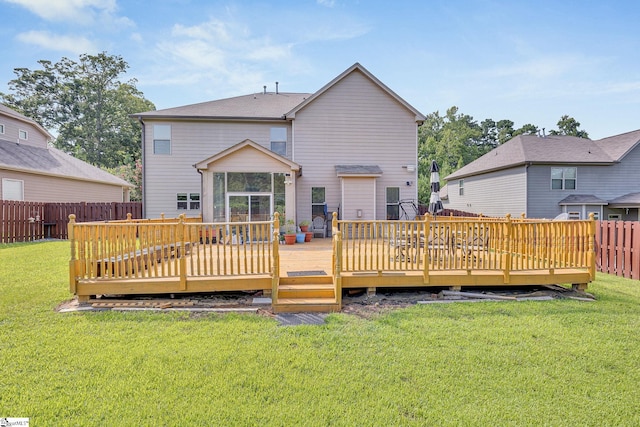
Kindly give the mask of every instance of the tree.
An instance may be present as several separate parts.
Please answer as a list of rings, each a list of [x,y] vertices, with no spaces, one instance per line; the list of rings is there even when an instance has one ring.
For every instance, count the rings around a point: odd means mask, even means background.
[[[135,78],[123,83],[118,78],[127,71],[128,65],[121,57],[103,52],[97,55],[82,54],[79,58],[79,63],[65,57],[55,64],[45,60],[38,61],[42,68],[37,71],[19,67],[13,71],[18,77],[9,82],[10,94],[0,93],[0,100],[8,106],[37,121],[57,136],[54,142],[56,147],[96,166],[111,168],[126,164],[132,165],[141,155],[140,125],[128,114],[156,109],[137,89]]]
[[[576,137],[588,139],[588,134],[586,131],[577,129],[580,127],[580,123],[573,118],[567,115],[563,115],[557,123],[558,130],[551,130],[550,133],[552,135],[559,135],[576,136]]]

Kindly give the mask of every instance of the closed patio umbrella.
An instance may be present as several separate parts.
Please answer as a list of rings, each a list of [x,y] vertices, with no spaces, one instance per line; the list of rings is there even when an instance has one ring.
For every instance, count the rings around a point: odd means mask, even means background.
[[[428,212],[434,216],[438,213],[443,212],[443,207],[442,202],[439,195],[440,188],[439,175],[439,168],[435,160],[431,162],[430,173],[430,182],[431,192],[430,201],[428,207]]]

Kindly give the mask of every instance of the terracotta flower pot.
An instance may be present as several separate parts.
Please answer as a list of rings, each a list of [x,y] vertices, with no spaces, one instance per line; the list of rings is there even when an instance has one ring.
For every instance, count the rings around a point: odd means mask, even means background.
[[[300,231],[303,232],[307,232],[309,227],[308,225],[300,225],[299,228],[300,226]]]
[[[296,240],[296,234],[284,234],[285,244],[290,245],[291,245],[295,244]]]
[[[305,242],[310,242],[312,240],[313,232],[308,231],[306,232],[305,233]]]

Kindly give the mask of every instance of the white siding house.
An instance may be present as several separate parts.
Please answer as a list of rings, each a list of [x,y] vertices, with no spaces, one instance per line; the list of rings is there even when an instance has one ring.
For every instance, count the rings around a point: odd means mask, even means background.
[[[297,223],[337,211],[343,219],[387,219],[387,188],[396,188],[400,199],[417,200],[417,129],[425,117],[382,83],[357,62],[315,93],[265,92],[163,110],[134,114],[143,124],[144,205],[146,217],[173,216],[183,213],[192,216],[202,214],[204,221],[241,220],[257,220],[269,217],[276,209]]]

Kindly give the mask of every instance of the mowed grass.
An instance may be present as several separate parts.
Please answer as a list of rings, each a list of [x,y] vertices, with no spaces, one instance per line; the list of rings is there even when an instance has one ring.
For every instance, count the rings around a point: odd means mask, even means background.
[[[597,297],[596,303],[567,300],[536,302],[420,305],[367,320],[344,314],[331,315],[324,326],[279,327],[274,319],[253,315],[191,315],[184,313],[56,313],[53,308],[68,298],[68,242],[48,242],[0,246],[0,417],[29,417],[32,425],[81,426],[126,425],[302,425],[307,426],[542,425],[565,426],[640,425],[640,282],[600,274],[588,290]]]

